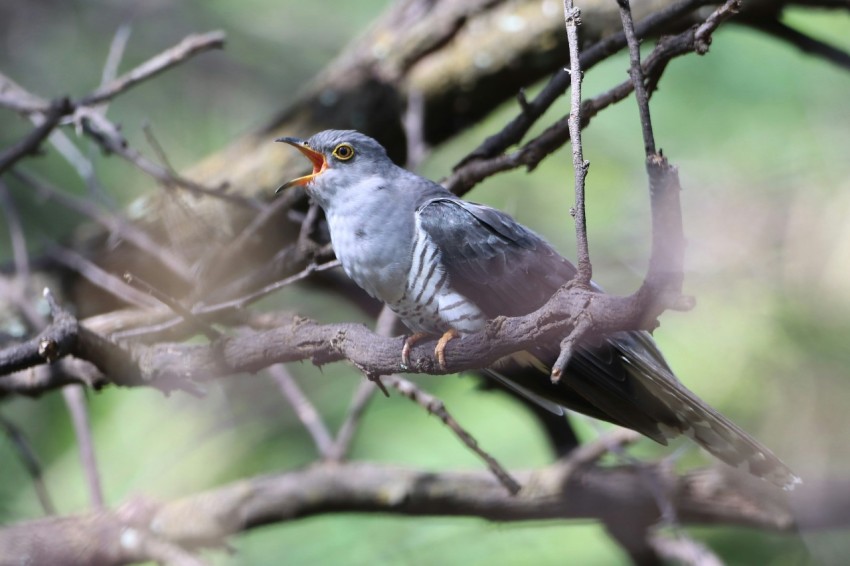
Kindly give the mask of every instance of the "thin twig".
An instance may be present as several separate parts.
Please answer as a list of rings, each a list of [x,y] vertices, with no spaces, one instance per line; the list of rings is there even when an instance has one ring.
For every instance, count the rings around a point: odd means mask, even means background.
[[[152,161],[130,146],[118,128],[98,112],[93,111],[85,107],[79,107],[75,113],[75,119],[83,125],[83,131],[90,136],[106,151],[118,155],[136,167],[168,188],[176,187],[198,195],[207,196],[219,199],[247,208],[259,210],[263,207],[256,200],[225,192],[226,184],[216,188],[210,188],[180,176],[173,175],[167,168]]]
[[[296,244],[296,248],[306,253],[315,248],[312,237],[316,224],[319,219],[320,207],[316,202],[311,202],[304,219],[301,224],[298,237]]]
[[[402,118],[402,126],[405,134],[407,151],[405,167],[410,170],[415,171],[428,155],[429,150],[424,131],[425,117],[425,98],[422,92],[413,87],[408,93],[406,108]]]
[[[555,384],[559,382],[571,359],[576,347],[581,341],[588,331],[592,329],[593,325],[590,317],[580,313],[574,326],[566,337],[561,340],[560,347],[560,353],[556,360],[552,366],[550,379]]]
[[[361,382],[355,392],[345,418],[337,433],[330,459],[334,461],[340,461],[348,454],[365,410],[373,398],[377,389],[371,381],[367,380]],[[378,317],[376,324],[376,333],[382,336],[391,336],[398,319],[397,315],[385,304]]]
[[[489,137],[453,167],[454,175],[475,160],[494,158],[512,145],[520,142],[523,137],[552,104],[564,93],[571,83],[570,73],[566,70],[555,74],[535,98],[522,108],[520,113],[497,133]],[[712,3],[713,0],[682,0],[664,9],[653,13],[640,22],[637,27],[638,35],[642,37],[664,28],[701,6]],[[621,32],[603,39],[584,50],[581,55],[581,68],[588,69],[626,46],[625,35]],[[452,183],[452,190],[461,195],[470,189],[473,185]]]
[[[339,428],[329,455],[329,461],[342,461],[350,451],[360,423],[365,412],[377,389],[373,383],[367,379],[362,379],[352,397],[345,419]]]
[[[35,491],[43,510],[46,515],[54,515],[56,511],[43,477],[43,468],[31,444],[24,433],[16,424],[0,415],[0,425],[5,431],[20,459],[32,479]]]
[[[8,186],[1,178],[0,180],[0,204],[7,219],[11,243],[16,275],[23,282],[25,287],[30,273],[29,256],[27,250],[26,240],[20,216]]]
[[[169,69],[194,55],[211,49],[223,47],[226,34],[222,31],[213,31],[202,34],[195,34],[187,36],[178,44],[162,52],[123,75],[100,87],[90,94],[79,101],[80,106],[95,105],[109,100],[128,89]]]
[[[54,129],[49,137],[50,142],[63,158],[70,163],[91,190],[103,198],[106,194],[96,177],[94,169],[90,159],[86,158],[77,147],[61,129]],[[6,76],[0,73],[0,90],[6,91],[0,94],[0,105],[3,105],[4,96],[13,101],[22,101],[23,108],[11,108],[28,115],[31,122],[36,126],[41,125],[45,119],[44,113],[49,109],[50,103],[30,93]]]
[[[68,409],[77,441],[81,462],[87,481],[92,508],[99,509],[104,508],[104,501],[99,472],[96,459],[92,434],[84,392],[82,386],[76,385],[69,385],[62,389],[63,398]]]
[[[589,286],[592,275],[592,266],[590,261],[587,237],[585,206],[585,179],[590,163],[584,159],[581,138],[581,86],[583,77],[580,59],[577,28],[581,23],[580,10],[573,5],[573,0],[564,0],[564,11],[570,58],[571,100],[571,108],[569,120],[569,128],[572,145],[572,154],[575,179],[575,206],[571,212],[574,217],[577,243],[577,261],[578,271],[576,275],[577,282],[583,286]]]
[[[160,164],[168,171],[171,176],[176,177],[179,175],[171,163],[164,148],[155,135],[151,125],[147,120],[142,124],[142,129],[146,140],[156,156],[159,160]]]
[[[19,277],[4,277],[0,276],[0,296],[6,301],[14,305],[30,328],[35,329],[43,328],[44,323],[44,318],[36,306],[27,293],[28,289],[26,281]]]
[[[178,301],[136,275],[129,273],[124,273],[124,279],[127,283],[143,290],[168,307],[177,314],[184,320],[213,341],[217,340],[221,337],[221,333],[213,328],[211,325],[198,317]]]
[[[320,264],[312,263],[298,273],[284,279],[268,285],[259,290],[237,298],[201,308],[198,312],[204,314],[210,314],[233,308],[240,309],[282,288],[304,279],[311,274],[339,267],[342,264],[337,259]]]
[[[119,66],[132,30],[130,24],[123,24],[117,29],[113,38],[101,76],[101,89],[115,80]]]
[[[325,459],[329,458],[334,443],[328,428],[313,404],[300,387],[283,363],[268,367],[268,372],[294,410],[296,415],[312,438],[321,458]]]
[[[126,240],[160,262],[184,282],[190,282],[193,278],[192,272],[185,262],[170,250],[154,241],[147,233],[117,214],[103,210],[90,201],[74,196],[55,187],[32,174],[16,168],[11,175],[33,188],[44,197],[54,200],[62,206],[86,217],[103,226],[115,237]]]
[[[195,295],[202,297],[206,295],[206,291],[219,283],[221,274],[231,266],[233,258],[245,252],[249,244],[256,239],[258,234],[271,220],[280,218],[305,196],[301,187],[288,190],[281,196],[264,205],[261,211],[255,215],[250,224],[241,231],[223,247],[214,246],[205,252],[198,264],[197,278],[199,284]]]
[[[634,25],[630,8],[629,0],[617,0],[620,10],[621,20],[629,49],[630,61],[629,72],[635,93],[638,106],[645,148],[646,157],[656,154],[656,149],[649,108],[647,91],[645,87],[643,71],[640,59],[640,45],[634,29]]]
[[[659,524],[667,525],[677,530],[680,525],[676,511],[671,500],[670,494],[664,491],[661,480],[657,472],[643,465],[644,463],[637,458],[627,453],[624,448],[624,444],[610,441],[612,433],[605,430],[604,426],[600,421],[583,415],[579,416],[598,434],[596,442],[609,443],[607,451],[616,457],[619,463],[630,465],[634,467],[637,474],[646,486],[647,490],[654,498],[661,514]],[[675,452],[658,464],[657,469],[670,468],[675,462]],[[615,429],[615,431],[626,431],[630,433],[635,432],[628,429]],[[636,438],[642,438],[639,434]]]
[[[179,44],[165,51],[133,70],[77,101],[72,102],[62,99],[49,105],[38,97],[32,95],[5,76],[0,75],[0,85],[11,92],[0,93],[0,105],[6,105],[20,111],[31,114],[38,113],[50,115],[51,109],[63,103],[61,116],[73,113],[71,120],[82,127],[83,131],[102,147],[105,151],[117,154],[167,187],[178,187],[193,193],[220,199],[248,208],[261,209],[262,205],[255,200],[224,192],[226,185],[212,189],[171,173],[165,168],[146,158],[142,154],[130,147],[118,128],[113,124],[97,109],[97,105],[107,101],[131,87],[179,63],[194,54],[207,49],[223,45],[224,32],[210,32],[206,34],[188,36]],[[46,125],[46,120],[36,130]]]
[[[0,174],[4,173],[18,161],[27,155],[36,152],[42,143],[58,125],[63,117],[71,111],[70,101],[65,97],[51,103],[50,108],[46,110],[44,120],[20,141],[0,153]]]
[[[453,172],[442,184],[456,194],[463,194],[484,179],[496,174],[525,166],[529,171],[570,140],[569,115],[550,126],[539,135],[514,152],[485,157],[479,151],[486,152],[495,147],[502,147],[502,141],[511,138],[517,132],[508,125],[500,133],[493,136],[472,153],[457,166]],[[695,29],[691,28],[678,34],[662,38],[643,64],[647,92],[651,94],[670,60],[696,50]],[[581,127],[586,127],[591,118],[609,106],[626,98],[634,89],[633,81],[629,79],[594,98],[583,101],[581,113]],[[686,0],[670,7],[670,16],[697,4],[708,3],[704,0]],[[648,30],[646,23],[652,17],[642,20],[634,29],[640,37]],[[601,44],[596,44],[583,52],[581,58],[583,69],[588,52],[593,51]],[[515,120],[518,126],[526,120],[519,115]],[[623,43],[626,37],[621,33]],[[541,92],[538,98],[545,94]]]
[[[125,302],[144,308],[156,306],[161,303],[149,295],[138,290],[127,284],[118,277],[107,272],[72,249],[59,247],[52,247],[47,249],[46,254],[57,262],[73,270],[90,282]]]
[[[205,306],[199,306],[192,309],[191,313],[195,316],[211,316],[219,314],[225,311],[242,309],[273,292],[304,279],[313,273],[319,272],[338,267],[341,263],[337,260],[332,260],[322,264],[312,263],[301,271],[289,277],[266,286],[258,291],[230,300]],[[179,325],[184,319],[180,317],[159,323],[137,328],[132,328],[114,333],[111,338],[118,340],[127,339],[167,331]]]
[[[490,470],[509,493],[514,495],[520,492],[521,486],[501,464],[492,456],[481,448],[473,436],[460,425],[446,409],[442,401],[419,388],[416,384],[397,375],[384,376],[385,382],[407,398],[424,408],[430,413],[440,418],[443,423],[450,428],[461,441],[465,445],[482,459]]]
[[[740,12],[742,5],[742,0],[728,0],[716,9],[697,27],[695,35],[696,53],[702,55],[708,52],[712,34],[719,26],[719,25]]]

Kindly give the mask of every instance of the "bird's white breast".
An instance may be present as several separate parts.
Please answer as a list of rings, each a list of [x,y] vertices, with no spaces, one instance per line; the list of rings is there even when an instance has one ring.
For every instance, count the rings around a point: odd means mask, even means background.
[[[326,213],[335,252],[348,276],[373,297],[387,303],[395,302],[403,295],[410,263],[412,238],[405,229],[404,218],[398,212],[392,210],[392,203],[382,199],[379,192],[372,198],[340,198]],[[345,189],[353,194],[366,195],[380,183],[380,179],[369,178]]]

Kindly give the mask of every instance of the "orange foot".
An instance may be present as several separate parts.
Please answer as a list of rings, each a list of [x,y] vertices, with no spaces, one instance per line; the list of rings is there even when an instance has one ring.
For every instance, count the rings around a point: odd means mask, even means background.
[[[402,368],[406,369],[410,367],[410,354],[412,346],[424,338],[431,336],[429,333],[422,332],[418,332],[406,338],[402,350]]]
[[[450,329],[444,333],[438,341],[435,350],[435,355],[441,370],[446,370],[445,355],[445,348],[450,341],[460,336],[458,332],[454,329]]]

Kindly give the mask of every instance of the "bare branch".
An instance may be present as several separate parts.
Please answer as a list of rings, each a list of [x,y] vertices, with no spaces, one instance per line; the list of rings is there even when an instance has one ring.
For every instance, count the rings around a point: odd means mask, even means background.
[[[176,176],[166,167],[158,164],[147,158],[138,151],[130,147],[118,128],[98,112],[89,109],[81,106],[75,111],[75,117],[83,126],[83,131],[87,134],[106,151],[118,155],[160,183],[169,188],[175,187],[184,189],[193,194],[207,196],[226,201],[246,208],[261,209],[261,205],[252,199],[225,192],[227,185],[222,185],[216,188],[210,188],[180,176]]]
[[[498,173],[525,166],[530,172],[545,158],[570,140],[570,114],[547,128],[544,132],[513,152],[488,157],[478,156],[477,150],[470,154],[477,157],[463,160],[442,184],[457,194],[463,194],[483,179]],[[671,59],[696,50],[695,28],[691,28],[674,36],[663,38],[643,64],[643,73],[647,78],[647,92],[652,93],[657,82]],[[626,98],[634,89],[633,81],[627,80],[592,99],[585,100],[581,109],[581,128],[586,127],[594,116],[607,107]],[[495,143],[504,137],[508,139],[513,131],[512,122],[499,134],[488,139],[479,149],[485,146],[491,140]],[[582,68],[586,68],[584,60],[588,53],[594,52],[601,44],[597,44],[583,51],[581,59]],[[641,35],[646,23],[652,16],[636,26],[636,34]],[[685,1],[671,6],[669,10],[675,12],[674,8],[684,9],[680,5],[689,3]],[[626,45],[625,34],[621,32],[616,38],[622,37],[622,43]],[[554,84],[559,77],[555,76],[550,84]],[[519,116],[515,121],[523,122]],[[569,72],[564,75],[569,80]],[[544,94],[545,88],[538,97]]]
[[[460,440],[466,446],[483,460],[489,469],[510,494],[515,495],[520,492],[521,486],[503,466],[492,456],[481,448],[475,438],[459,424],[447,410],[442,401],[422,390],[412,382],[397,375],[392,375],[385,378],[386,383],[397,390],[405,397],[416,403],[432,414],[438,417],[445,425],[449,427]]]
[[[850,53],[840,49],[823,41],[808,35],[778,20],[766,20],[751,18],[745,18],[741,21],[747,25],[774,37],[787,42],[805,53],[822,59],[838,66],[846,70],[850,70]]]
[[[0,426],[5,430],[6,434],[20,458],[31,478],[39,501],[46,515],[52,515],[56,513],[56,509],[53,503],[43,478],[43,468],[31,444],[22,430],[13,422],[0,415]]]
[[[354,393],[348,410],[345,419],[339,429],[330,454],[330,460],[339,461],[346,457],[350,449],[362,418],[377,389],[371,381],[367,380],[360,383]],[[378,335],[387,337],[391,336],[398,319],[396,315],[387,305],[383,305],[377,319],[375,330]]]
[[[575,204],[570,214],[575,218],[577,249],[577,268],[576,281],[583,286],[589,286],[592,275],[592,266],[590,261],[587,237],[585,206],[585,180],[590,163],[584,160],[581,138],[581,109],[582,105],[581,90],[583,75],[580,60],[577,29],[581,22],[580,10],[574,7],[572,0],[564,0],[564,11],[570,58],[571,109],[568,122],[572,146]]]
[[[128,24],[122,24],[116,31],[110,46],[106,61],[101,76],[101,88],[112,82],[115,78],[128,41],[131,33],[132,27]]]
[[[88,281],[127,303],[141,307],[151,307],[161,304],[147,294],[140,292],[117,277],[107,272],[71,249],[56,247],[47,249],[47,255],[55,261],[77,272]]]
[[[212,341],[218,340],[221,336],[221,333],[181,304],[178,300],[157,289],[156,287],[137,276],[130,273],[124,273],[124,279],[127,283],[143,290],[168,307],[176,314]]]
[[[215,48],[220,48],[224,46],[225,35],[224,31],[214,31],[201,34],[189,35],[178,44],[157,55],[125,74],[100,87],[90,94],[79,101],[77,105],[84,106],[95,105],[110,100],[128,89],[173,67],[196,54]]]
[[[0,351],[0,375],[44,363],[48,358],[38,348],[42,340],[49,345],[52,359],[71,354],[90,361],[112,378],[119,370],[123,384],[145,384],[167,389],[178,384],[190,386],[193,381],[205,381],[238,372],[255,372],[277,363],[305,360],[320,364],[346,360],[373,376],[389,375],[400,371],[403,338],[387,338],[376,335],[361,325],[347,323],[323,325],[287,313],[276,320],[277,328],[233,337],[221,344],[205,345],[177,344],[137,345],[126,351],[79,325],[74,318],[60,310],[60,315],[42,335],[25,343]],[[451,354],[442,368],[433,357],[433,342],[422,341],[411,348],[411,364],[405,371],[416,373],[445,374],[487,367],[502,357],[540,343],[559,339],[570,331],[574,314],[581,312],[594,321],[594,333],[605,334],[626,329],[639,329],[653,321],[646,321],[645,312],[654,304],[651,295],[620,297],[576,288],[562,288],[539,310],[524,316],[509,318],[501,317],[489,322],[485,329],[450,343]]]
[[[505,150],[513,144],[518,143],[540,116],[566,91],[571,81],[570,73],[564,70],[557,73],[537,96],[523,108],[521,113],[497,133],[489,137],[477,148],[461,160],[454,168],[454,173],[472,161],[480,159],[492,158]],[[701,6],[711,3],[711,0],[681,0],[661,10],[652,13],[639,24],[637,32],[641,37],[653,34]],[[625,34],[621,32],[605,38],[584,50],[581,55],[580,68],[588,69],[626,46]],[[472,187],[464,184],[452,188],[461,195]]]
[[[320,264],[311,263],[304,269],[296,274],[266,286],[250,294],[231,300],[200,308],[199,312],[203,314],[209,314],[232,308],[243,308],[256,301],[280,289],[293,284],[304,279],[314,273],[320,272],[338,267],[342,264],[338,260],[333,260]]]
[[[0,176],[26,155],[36,152],[42,143],[57,126],[63,117],[71,111],[71,103],[66,97],[52,103],[46,111],[44,120],[24,138],[12,146],[0,153]]]
[[[40,194],[57,202],[62,206],[84,216],[105,227],[113,236],[126,240],[143,251],[151,258],[155,259],[165,266],[175,275],[185,282],[192,281],[192,272],[184,260],[179,257],[171,250],[157,243],[144,231],[120,216],[103,210],[91,202],[87,200],[73,196],[55,187],[33,175],[16,168],[11,175],[32,187]]]
[[[643,71],[640,59],[640,46],[635,31],[630,7],[629,0],[617,0],[620,7],[620,17],[628,46],[630,62],[629,72],[638,106],[643,137],[645,154],[648,158],[657,153],[648,102],[649,98],[645,87]]]
[[[96,509],[104,508],[104,500],[94,447],[91,429],[83,388],[77,385],[71,385],[63,388],[63,397],[70,414],[77,442],[83,469],[87,480],[92,507]]]
[[[578,317],[575,325],[565,337],[561,340],[559,354],[551,369],[551,379],[553,383],[558,383],[572,358],[572,355],[586,335],[593,327],[592,320],[581,312]]]
[[[407,158],[404,168],[415,171],[428,154],[429,150],[424,134],[425,114],[425,100],[422,92],[414,88],[408,93],[407,106],[402,119],[402,124],[405,134],[407,150]]]
[[[24,282],[28,280],[30,274],[29,257],[23,228],[19,214],[10,190],[4,181],[0,178],[0,208],[2,208],[8,223],[9,233],[12,246],[12,251],[16,274],[19,279]]]
[[[632,467],[604,468],[566,460],[544,469],[516,474],[521,483],[535,487],[513,496],[488,472],[423,471],[369,463],[336,463],[315,465],[302,470],[253,478],[167,503],[147,503],[142,510],[130,513],[131,501],[114,512],[108,511],[74,517],[29,522],[0,529],[0,556],[29,556],[36,563],[53,564],[57,555],[70,560],[62,563],[71,566],[94,563],[116,564],[129,550],[119,534],[131,528],[156,533],[158,539],[180,547],[217,546],[230,535],[269,524],[334,512],[378,512],[420,516],[474,516],[495,521],[592,518],[604,521],[613,517],[622,517],[625,508],[630,515],[650,522],[659,515],[653,499]],[[752,488],[754,484],[730,481],[717,470],[698,470],[679,478],[657,468],[656,472],[670,494],[681,517],[688,523],[732,523],[770,530],[789,531],[796,527],[785,494],[780,490],[766,491]],[[80,544],[90,532],[100,533],[102,545]]]
[[[286,367],[282,364],[269,366],[268,371],[301,422],[312,438],[320,458],[328,458],[333,447],[333,440],[329,431],[321,416],[310,400],[304,393]]]

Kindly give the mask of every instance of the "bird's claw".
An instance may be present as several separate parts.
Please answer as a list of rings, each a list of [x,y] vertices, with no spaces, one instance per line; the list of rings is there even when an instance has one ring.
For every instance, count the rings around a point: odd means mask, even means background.
[[[445,350],[448,343],[453,339],[458,337],[459,333],[455,329],[450,329],[443,334],[438,341],[435,350],[435,355],[440,369],[444,371],[446,369]]]
[[[410,366],[410,353],[413,345],[424,338],[429,336],[429,333],[419,332],[407,337],[404,342],[401,355],[402,359],[401,368],[406,371]]]

